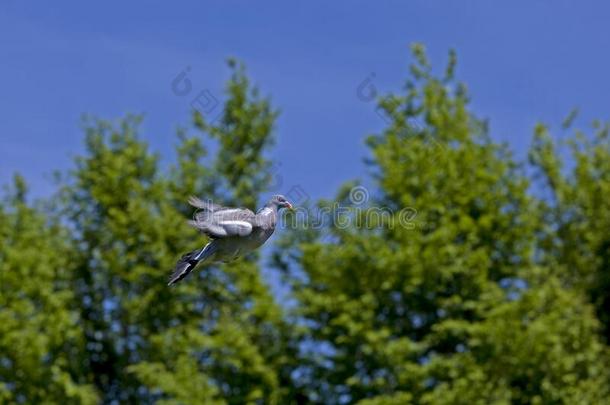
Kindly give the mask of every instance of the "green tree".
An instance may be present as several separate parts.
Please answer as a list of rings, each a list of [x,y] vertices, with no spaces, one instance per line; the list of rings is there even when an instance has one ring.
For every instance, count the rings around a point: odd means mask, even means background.
[[[537,127],[530,158],[543,180],[542,189],[547,197],[543,202],[546,227],[542,244],[545,255],[544,260],[551,265],[562,268],[563,281],[584,291],[595,308],[598,316],[603,325],[603,333],[606,343],[610,343],[610,231],[610,149],[609,124],[594,122],[594,135],[588,136],[581,131],[563,141],[555,141],[547,127],[541,124]],[[572,167],[568,168],[561,156],[566,144],[569,148]]]
[[[578,290],[564,288],[561,282],[562,269],[538,263],[538,237],[543,226],[538,201],[528,194],[529,183],[522,169],[513,159],[505,146],[492,143],[485,123],[469,112],[466,87],[454,81],[455,57],[452,53],[444,77],[435,77],[422,47],[415,45],[411,75],[404,95],[391,94],[380,99],[380,108],[389,116],[389,126],[380,134],[369,137],[376,188],[371,206],[350,208],[351,226],[331,226],[331,243],[300,241],[290,255],[297,263],[280,263],[283,269],[295,269],[292,284],[307,350],[302,353],[301,383],[309,390],[309,400],[325,403],[358,402],[370,404],[443,403],[599,403],[606,400],[609,379],[602,365],[607,352],[597,337],[599,324]],[[376,207],[385,207],[395,214],[389,218],[374,215]],[[348,207],[347,186],[338,196],[336,203]]]
[[[373,185],[369,201],[357,205],[352,182],[342,186],[334,200],[307,207],[308,219],[302,225],[302,211],[289,218],[300,226],[284,231],[272,258],[291,287],[286,299],[279,300],[262,278],[259,253],[227,265],[206,265],[173,289],[166,286],[168,273],[182,253],[204,245],[206,239],[184,223],[193,213],[184,203],[189,194],[255,209],[272,179],[268,154],[278,113],[247,78],[244,67],[231,59],[223,113],[214,123],[195,111],[193,129],[179,131],[175,160],[167,170],[139,135],[141,118],[132,115],[115,122],[92,119],[85,122],[85,149],[51,203],[27,204],[25,181],[19,175],[0,201],[0,403],[224,403],[499,404],[596,404],[609,402],[608,342],[610,338],[610,238],[610,143],[607,126],[596,123],[593,137],[578,133],[568,140],[572,154],[564,163],[561,145],[542,124],[536,128],[530,159],[544,183],[531,183],[527,167],[515,161],[506,145],[492,142],[486,123],[471,112],[465,86],[455,80],[456,57],[452,52],[444,74],[435,75],[422,47],[416,44],[406,91],[381,97],[378,109],[388,117],[386,129],[368,138]],[[329,213],[327,226],[316,229],[316,210]]]
[[[0,403],[49,403],[97,404],[97,393],[92,385],[87,384],[86,376],[80,373],[79,365],[74,356],[85,347],[80,332],[77,313],[71,305],[73,297],[69,285],[70,258],[72,254],[65,229],[39,209],[26,204],[26,185],[22,177],[16,175],[13,187],[0,204]]]
[[[259,401],[276,404],[283,396],[289,371],[284,335],[289,330],[282,320],[282,313],[261,278],[256,255],[231,266],[208,266],[197,271],[189,280],[174,288],[166,288],[166,277],[180,255],[204,244],[206,240],[186,225],[184,202],[190,194],[254,207],[269,178],[266,171],[270,163],[262,156],[270,142],[276,113],[271,109],[269,100],[260,98],[246,78],[243,70],[232,63],[233,73],[228,85],[228,97],[222,119],[215,125],[208,124],[197,112],[194,119],[200,134],[191,137],[181,130],[177,162],[168,175],[159,168],[158,158],[137,135],[140,118],[130,116],[116,124],[99,120],[87,124],[86,154],[77,159],[77,165],[63,191],[66,219],[73,231],[73,244],[79,248],[72,280],[87,343],[82,360],[86,365],[85,374],[91,377],[106,401],[236,403]],[[217,157],[209,166],[205,163],[207,134],[220,142]]]
[[[171,328],[153,337],[156,351],[169,361],[146,361],[131,368],[147,386],[167,392],[173,401],[209,403],[213,400],[231,403],[285,403],[293,393],[290,378],[294,360],[294,343],[291,337],[291,329],[261,276],[258,254],[253,254],[246,258],[226,266],[209,266],[198,273],[203,290],[196,292],[202,301],[202,313],[189,319],[189,324],[179,328]],[[204,170],[201,160],[205,154],[198,137],[183,137],[183,143],[179,148],[179,164],[175,169],[172,183],[180,185],[175,189],[181,202],[187,194],[197,194],[228,203],[255,209],[261,193],[271,182],[270,163],[264,154],[273,141],[272,131],[277,114],[272,108],[269,99],[261,98],[257,89],[251,85],[242,66],[230,59],[229,66],[234,70],[227,86],[227,99],[219,122],[210,123],[196,111],[194,115],[195,126],[201,133],[218,142],[219,149],[209,168]],[[214,381],[211,393],[202,391],[203,385],[193,380],[171,378],[172,374],[189,375],[198,366],[200,381]],[[192,288],[193,281],[180,285],[178,289]],[[201,184],[202,189],[188,187]]]

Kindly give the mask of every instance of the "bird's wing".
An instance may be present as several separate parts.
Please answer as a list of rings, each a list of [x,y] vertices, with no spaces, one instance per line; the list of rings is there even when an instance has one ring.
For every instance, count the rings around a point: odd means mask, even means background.
[[[191,225],[205,233],[212,238],[223,238],[236,236],[243,237],[249,235],[252,231],[255,220],[255,215],[251,210],[242,208],[231,208],[215,205],[214,210],[203,209],[195,214],[193,221],[188,221]]]
[[[209,212],[213,212],[228,208],[212,202],[212,200],[208,200],[204,201],[194,196],[190,196],[188,200],[190,205],[201,210]]]
[[[253,226],[264,229],[274,229],[277,221],[277,210],[269,208],[262,208],[256,215],[253,221]]]

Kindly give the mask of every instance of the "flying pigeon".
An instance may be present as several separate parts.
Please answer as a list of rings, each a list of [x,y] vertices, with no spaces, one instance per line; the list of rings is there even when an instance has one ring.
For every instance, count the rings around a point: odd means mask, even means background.
[[[282,208],[293,208],[283,195],[274,195],[265,206],[255,214],[251,210],[244,208],[234,208],[226,207],[194,197],[189,197],[189,204],[198,209],[194,216],[194,220],[189,221],[190,225],[198,229],[212,240],[202,248],[185,254],[177,263],[170,277],[168,284],[170,286],[182,280],[200,263],[205,261],[216,262],[226,262],[234,260],[261,246],[273,234],[277,222],[278,210]]]

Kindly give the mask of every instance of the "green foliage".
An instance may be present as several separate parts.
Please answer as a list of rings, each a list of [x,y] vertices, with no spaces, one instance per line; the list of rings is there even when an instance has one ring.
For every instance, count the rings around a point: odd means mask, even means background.
[[[24,179],[16,175],[13,189],[0,204],[0,403],[97,403],[97,396],[93,387],[82,373],[74,356],[84,349],[84,341],[80,333],[77,314],[71,304],[73,296],[69,283],[70,258],[72,254],[66,231],[52,218],[47,218],[38,210],[26,204],[26,188]]]
[[[73,244],[80,247],[72,281],[80,307],[87,347],[82,359],[95,384],[106,400],[149,402],[155,400],[182,402],[188,398],[202,402],[223,401],[237,403],[260,400],[270,404],[278,401],[285,357],[282,344],[284,328],[281,312],[262,280],[255,260],[246,260],[231,266],[205,267],[177,288],[167,289],[165,278],[180,254],[202,246],[205,240],[185,224],[184,199],[191,194],[222,201],[224,195],[232,195],[234,203],[255,206],[264,177],[254,184],[247,184],[234,177],[228,165],[240,161],[241,178],[254,178],[270,164],[261,155],[271,139],[271,127],[276,114],[270,112],[269,101],[246,97],[256,91],[251,89],[241,69],[230,80],[224,120],[217,126],[203,124],[199,114],[195,114],[196,125],[220,141],[218,157],[212,167],[205,165],[205,132],[189,136],[184,131],[179,134],[178,159],[167,177],[159,168],[158,159],[137,135],[140,118],[128,117],[117,124],[101,121],[87,123],[86,154],[78,158],[71,182],[64,187],[63,196],[66,218],[73,231]],[[250,137],[237,143],[245,145],[256,140],[258,148],[236,148],[231,132]]]
[[[380,228],[353,225],[347,229],[331,228],[337,243],[309,242],[299,243],[291,256],[298,259],[293,284],[297,310],[307,328],[302,338],[314,347],[325,348],[304,355],[304,374],[313,377],[305,383],[312,399],[320,395],[322,402],[403,403],[600,403],[608,393],[608,375],[602,365],[608,354],[598,337],[599,324],[579,289],[565,288],[561,283],[565,269],[537,259],[545,254],[538,240],[546,225],[542,203],[528,194],[529,180],[504,146],[492,143],[484,124],[469,111],[465,86],[454,81],[455,60],[452,56],[444,78],[436,79],[421,47],[414,47],[416,63],[410,68],[414,79],[406,83],[404,95],[390,94],[379,101],[391,121],[384,133],[369,137],[378,188],[371,208],[357,215],[366,216],[375,207],[389,207],[395,215]],[[416,210],[413,226],[399,226],[400,209]],[[346,204],[341,193],[337,203]]]
[[[544,260],[550,265],[562,267],[562,280],[570,285],[583,289],[596,309],[598,317],[603,324],[603,333],[606,343],[610,342],[610,243],[610,151],[609,124],[596,123],[594,125],[594,134],[589,137],[579,131],[565,142],[554,142],[547,127],[539,125],[536,132],[530,158],[544,181],[543,186],[550,196],[543,204],[546,226],[544,241]],[[561,148],[566,143],[571,153],[572,166],[570,171],[562,169],[566,166],[561,158]]]
[[[389,117],[386,129],[368,138],[374,183],[369,204],[354,206],[347,197],[354,183],[344,184],[334,200],[307,207],[312,216],[317,208],[343,206],[351,226],[330,223],[325,229],[284,229],[272,259],[288,283],[290,304],[281,303],[261,277],[260,257],[256,254],[228,265],[208,265],[174,288],[166,287],[166,276],[179,256],[207,242],[184,222],[192,213],[184,201],[192,194],[254,209],[271,180],[269,155],[277,112],[250,82],[243,66],[232,60],[223,113],[215,123],[194,112],[194,128],[178,132],[175,161],[166,171],[139,134],[140,117],[128,116],[116,122],[90,119],[85,122],[85,149],[52,201],[28,205],[25,181],[18,175],[0,203],[0,403],[48,403],[275,404],[302,403],[417,404],[607,404],[610,391],[608,344],[610,337],[610,213],[610,144],[607,125],[596,124],[593,137],[579,132],[569,140],[570,159],[562,159],[563,143],[554,141],[547,126],[537,126],[529,159],[542,182],[532,182],[525,166],[514,159],[506,145],[494,144],[485,122],[471,113],[466,87],[455,79],[457,60],[453,51],[441,76],[436,76],[422,45],[414,45],[410,75],[403,92],[380,97],[379,109]],[[563,125],[568,128],[576,117],[574,111]]]

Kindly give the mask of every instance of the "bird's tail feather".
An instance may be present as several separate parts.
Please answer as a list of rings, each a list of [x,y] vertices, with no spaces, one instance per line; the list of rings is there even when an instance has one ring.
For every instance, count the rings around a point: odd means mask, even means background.
[[[191,252],[184,254],[177,263],[168,281],[168,287],[179,282],[192,272],[199,263],[204,261],[213,254],[216,250],[215,246],[211,242],[201,249],[197,249]]]

